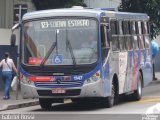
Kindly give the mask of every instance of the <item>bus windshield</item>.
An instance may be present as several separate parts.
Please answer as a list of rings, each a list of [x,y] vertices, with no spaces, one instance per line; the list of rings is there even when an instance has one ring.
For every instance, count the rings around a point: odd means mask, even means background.
[[[84,19],[76,18],[78,19],[73,18],[75,19],[49,19],[25,22],[23,25],[23,32],[24,36],[23,39],[22,62],[27,65],[38,65],[36,66],[43,65],[75,65],[88,64],[92,64],[96,62],[98,57],[98,48],[97,50],[98,42],[98,32],[97,21],[93,19]]]

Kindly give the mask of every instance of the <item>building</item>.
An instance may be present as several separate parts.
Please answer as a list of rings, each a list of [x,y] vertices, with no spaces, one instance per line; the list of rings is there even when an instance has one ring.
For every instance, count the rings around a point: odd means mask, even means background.
[[[27,4],[28,8],[28,12],[31,11],[35,11],[35,8],[31,1],[32,0],[0,0],[0,28],[11,28],[11,27],[13,24],[13,15],[14,11],[13,11],[15,3],[16,4]]]
[[[28,8],[28,12],[30,11],[34,11],[35,9],[34,5],[32,4],[31,0],[0,0],[0,52],[1,50],[0,55],[0,60],[2,59],[4,55],[3,55],[5,51],[10,52],[11,56],[16,64],[17,62],[17,47],[10,47],[10,43],[11,29],[12,25],[13,27],[13,23],[14,5],[17,4],[27,4]],[[0,89],[1,91],[3,84],[2,85],[1,75],[1,71],[0,74]],[[17,42],[18,44],[18,39],[19,37],[18,32],[19,34],[18,30],[16,31],[15,32],[17,36]]]
[[[0,37],[1,35],[0,40],[0,45],[8,45],[10,44],[10,40],[11,30],[10,30],[13,25],[13,17],[14,11],[13,11],[15,3],[16,4],[27,4],[28,8],[28,12],[30,11],[34,11],[35,9],[34,5],[32,4],[31,0],[0,0]]]

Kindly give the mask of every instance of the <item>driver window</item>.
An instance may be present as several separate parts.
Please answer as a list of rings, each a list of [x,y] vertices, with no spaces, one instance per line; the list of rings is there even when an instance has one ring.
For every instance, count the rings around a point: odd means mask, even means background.
[[[108,48],[109,47],[109,43],[107,37],[107,30],[105,25],[101,25],[101,44],[102,48]]]
[[[105,61],[106,56],[107,57],[109,49],[109,44],[107,40],[107,30],[105,25],[101,25],[101,41],[102,55],[102,59],[104,63]]]

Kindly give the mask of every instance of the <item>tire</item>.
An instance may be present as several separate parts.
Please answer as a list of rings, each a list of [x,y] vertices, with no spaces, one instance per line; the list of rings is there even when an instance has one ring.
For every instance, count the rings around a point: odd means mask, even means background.
[[[52,102],[50,100],[46,99],[44,99],[40,98],[39,101],[39,103],[42,109],[50,110],[52,106]]]
[[[103,106],[106,108],[110,108],[114,106],[116,102],[117,96],[117,92],[114,84],[112,82],[111,96],[104,98],[102,102],[103,102]]]
[[[137,88],[132,95],[132,99],[136,101],[140,100],[142,97],[142,76],[140,72],[139,72],[137,80]]]

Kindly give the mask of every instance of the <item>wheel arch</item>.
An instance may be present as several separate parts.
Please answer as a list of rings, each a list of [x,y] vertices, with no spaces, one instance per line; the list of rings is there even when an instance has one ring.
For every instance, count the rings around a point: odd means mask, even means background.
[[[144,87],[144,84],[143,73],[142,69],[139,69],[139,71],[142,77],[142,87]]]
[[[112,83],[115,85],[117,94],[119,95],[119,88],[118,75],[116,74],[113,75]]]

